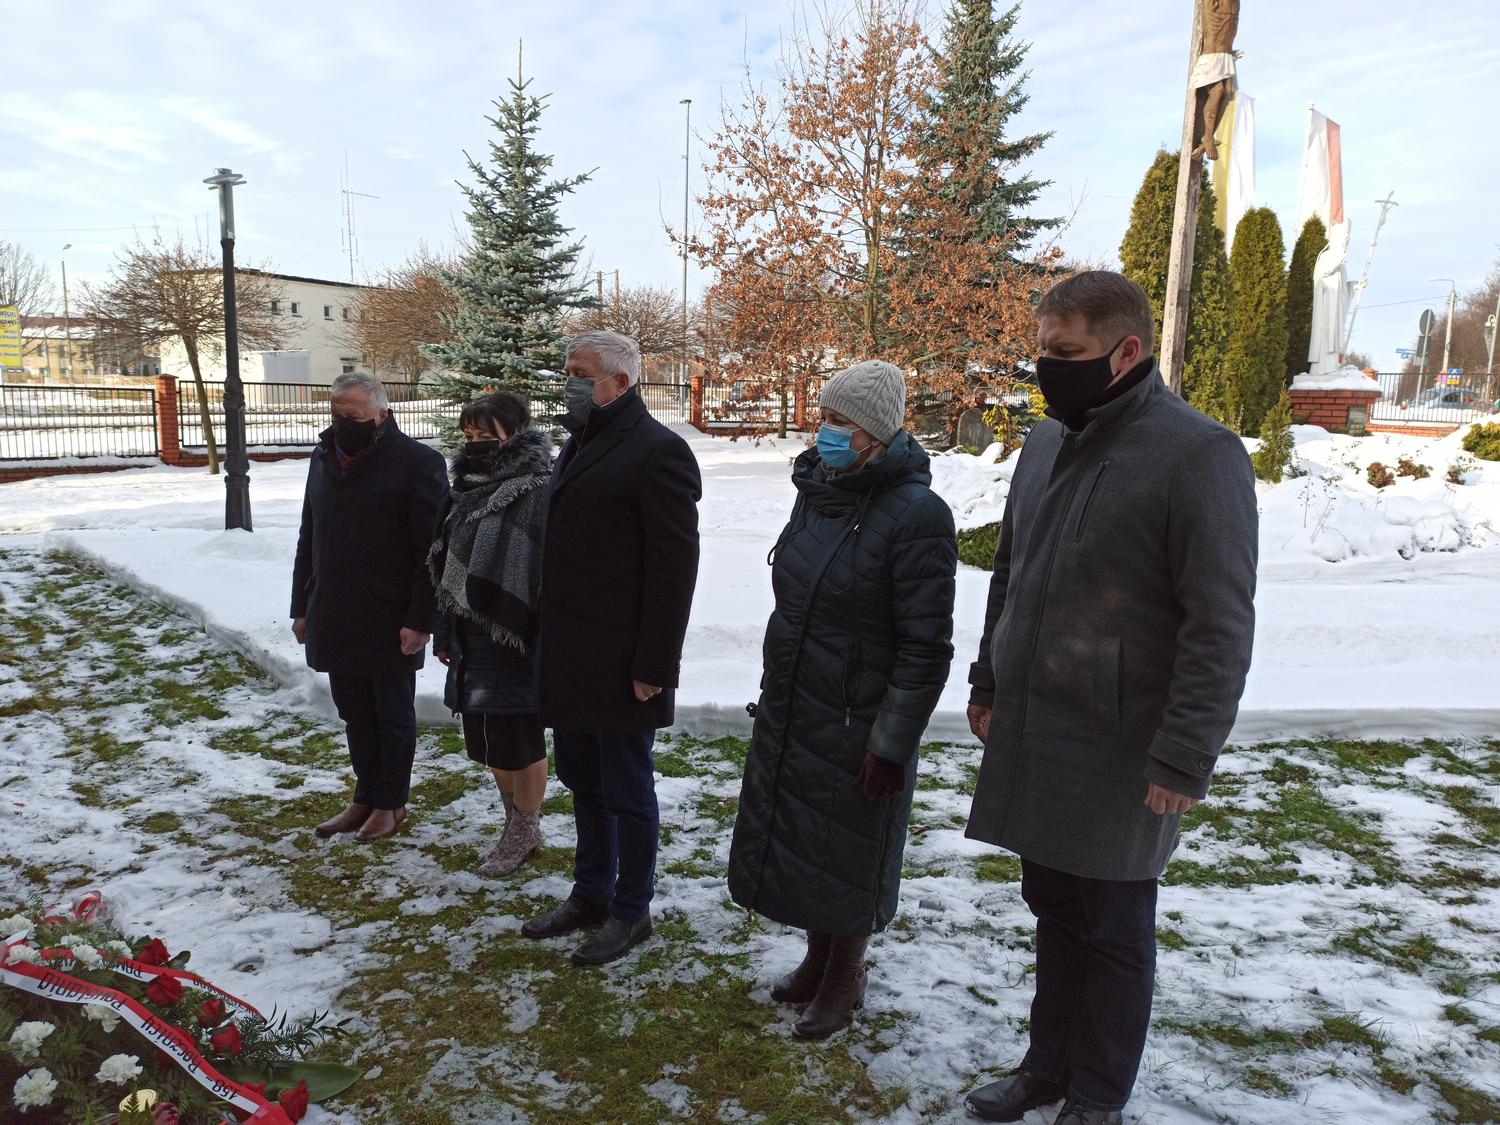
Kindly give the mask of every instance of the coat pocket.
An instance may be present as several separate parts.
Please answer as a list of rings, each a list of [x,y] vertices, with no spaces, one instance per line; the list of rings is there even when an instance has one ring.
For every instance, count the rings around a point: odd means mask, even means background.
[[[1102,733],[1116,735],[1120,732],[1121,714],[1121,670],[1123,655],[1122,637],[1098,637],[1095,645],[1093,705],[1094,727]]]
[[[1087,516],[1090,508],[1099,490],[1100,485],[1109,465],[1108,460],[1100,463],[1090,483],[1081,505],[1075,526],[1074,543],[1082,541]]]

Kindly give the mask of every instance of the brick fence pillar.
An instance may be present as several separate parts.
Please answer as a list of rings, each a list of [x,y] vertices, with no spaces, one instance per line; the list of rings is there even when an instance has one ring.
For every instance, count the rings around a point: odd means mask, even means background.
[[[690,390],[690,424],[701,431],[707,431],[704,414],[704,394],[703,377],[699,375],[691,375],[689,380]]]
[[[158,454],[161,461],[167,465],[179,466],[183,464],[179,428],[179,401],[177,381],[173,375],[158,375],[155,379],[155,407],[158,438]]]
[[[1336,389],[1332,390],[1302,389],[1293,387],[1289,392],[1293,417],[1298,422],[1320,427],[1332,432],[1361,436],[1367,432],[1371,409],[1382,393],[1377,390]]]

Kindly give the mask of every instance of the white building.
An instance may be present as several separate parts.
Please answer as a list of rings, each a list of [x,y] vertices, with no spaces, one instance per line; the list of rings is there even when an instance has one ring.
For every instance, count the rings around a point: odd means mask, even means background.
[[[369,369],[367,358],[359,353],[349,329],[358,313],[358,294],[367,287],[350,283],[244,269],[235,271],[237,276],[252,274],[271,279],[281,292],[271,303],[271,313],[280,319],[286,336],[281,350],[274,352],[241,352],[240,375],[245,382],[306,382],[328,386],[341,373]],[[192,375],[181,341],[171,340],[162,344],[160,371],[187,379]],[[226,378],[222,342],[202,358],[204,380],[221,381]]]

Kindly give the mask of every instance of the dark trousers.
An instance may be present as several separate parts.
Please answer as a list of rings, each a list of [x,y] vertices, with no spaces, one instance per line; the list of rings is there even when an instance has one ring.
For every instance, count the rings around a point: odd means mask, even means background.
[[[1031,1011],[1030,1047],[1020,1066],[1032,1075],[1065,1086],[1070,1095],[1089,1109],[1116,1110],[1124,1108],[1135,1082],[1151,1015],[1156,953],[1155,932],[1157,881],[1107,881],[1074,876],[1022,859],[1022,896],[1037,919],[1036,992]]]
[[[594,735],[554,731],[554,752],[557,777],[572,793],[577,835],[573,896],[592,902],[609,904],[611,916],[627,921],[635,921],[650,913],[659,830],[658,806],[654,786],[654,730],[627,734]]]
[[[416,741],[415,696],[415,670],[370,674],[329,673],[329,683],[333,700],[346,728],[346,737],[356,782],[354,802],[389,811],[403,807],[407,802]]]

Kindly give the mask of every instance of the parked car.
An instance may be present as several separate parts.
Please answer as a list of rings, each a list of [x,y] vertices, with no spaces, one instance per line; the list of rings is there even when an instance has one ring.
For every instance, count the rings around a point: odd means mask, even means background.
[[[1414,408],[1423,409],[1487,410],[1489,404],[1483,402],[1475,391],[1462,387],[1433,387],[1420,392],[1413,404]]]

